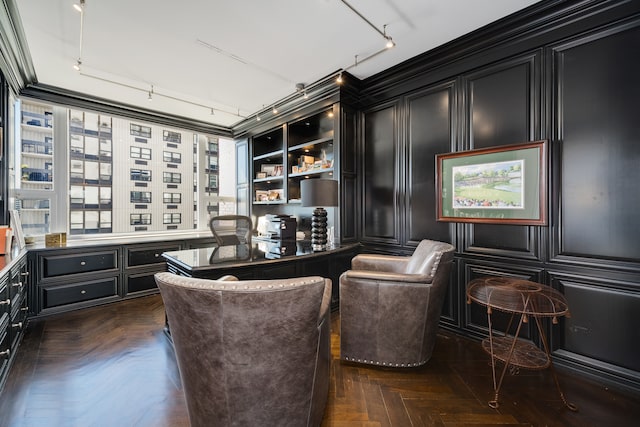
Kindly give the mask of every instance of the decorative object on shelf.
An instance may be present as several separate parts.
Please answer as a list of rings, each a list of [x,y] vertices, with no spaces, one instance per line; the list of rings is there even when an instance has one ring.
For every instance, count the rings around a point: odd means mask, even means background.
[[[13,231],[13,234],[16,238],[16,242],[20,250],[25,247],[25,239],[22,224],[18,210],[10,210],[10,221],[11,227]]]
[[[547,209],[547,140],[537,141],[461,152],[441,154],[436,156],[437,169],[436,173],[437,191],[437,221],[488,223],[520,225],[547,225],[546,213]]]
[[[265,177],[269,177],[282,176],[283,174],[283,165],[281,164],[262,164],[261,167],[261,173],[265,173]]]
[[[307,179],[300,182],[301,196],[301,203],[303,207],[317,207],[313,210],[311,231],[312,249],[315,251],[323,251],[327,249],[327,212],[323,207],[338,206],[338,181],[329,179]]]
[[[45,234],[45,247],[57,247],[66,246],[67,236],[66,232],[59,233],[51,233]]]

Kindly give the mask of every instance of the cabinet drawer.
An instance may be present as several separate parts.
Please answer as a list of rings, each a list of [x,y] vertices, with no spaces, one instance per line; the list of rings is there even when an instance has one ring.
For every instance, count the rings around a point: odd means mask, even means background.
[[[165,264],[165,259],[161,256],[163,252],[172,251],[176,251],[180,249],[180,245],[176,244],[174,245],[166,245],[162,246],[160,245],[151,247],[143,248],[127,249],[127,254],[126,258],[127,262],[127,267],[130,267],[153,264]]]
[[[127,293],[128,295],[133,293],[155,289],[157,289],[157,285],[155,281],[154,276],[155,272],[151,273],[144,274],[138,275],[130,275],[127,280]]]
[[[118,250],[98,252],[84,254],[56,255],[43,255],[41,261],[42,265],[43,278],[47,278],[72,274],[117,269],[118,267]]]
[[[6,283],[4,283],[0,285],[0,315],[2,315],[2,313],[7,313],[10,311],[11,301],[9,294],[9,291]]]
[[[107,297],[117,296],[117,277],[100,280],[69,285],[62,285],[46,287],[42,287],[42,293],[43,309],[51,308],[64,305],[82,302]]]
[[[0,330],[0,378],[5,374],[8,367],[8,363],[11,356],[10,343],[10,337],[5,325],[5,327]],[[4,327],[5,323],[4,322],[5,319],[2,319],[0,322]]]

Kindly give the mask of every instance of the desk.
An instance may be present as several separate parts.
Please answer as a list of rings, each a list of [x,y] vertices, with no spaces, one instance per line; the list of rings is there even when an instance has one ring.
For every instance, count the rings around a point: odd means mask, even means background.
[[[339,286],[338,281],[340,274],[350,268],[351,259],[358,253],[360,244],[343,245],[319,252],[312,251],[310,241],[282,242],[266,240],[259,240],[254,238],[251,245],[214,246],[202,248],[166,252],[162,254],[167,263],[167,271],[180,275],[199,278],[215,279],[228,274],[236,276],[241,280],[262,279],[274,279],[316,275],[332,279],[332,307],[337,307]]]
[[[483,349],[490,354],[493,374],[494,392],[494,399],[488,403],[493,408],[498,408],[498,401],[499,391],[506,372],[508,368],[514,373],[520,367],[527,369],[541,369],[550,368],[557,388],[561,398],[566,407],[573,411],[577,410],[577,406],[567,402],[560,388],[558,380],[553,368],[548,345],[541,322],[541,318],[548,317],[552,318],[552,323],[557,324],[558,317],[569,316],[569,308],[563,294],[548,286],[526,280],[504,277],[485,277],[472,280],[467,287],[467,303],[475,302],[486,307],[489,333],[489,337],[482,342]],[[530,317],[534,318],[539,334],[543,350],[528,341],[518,338],[522,325],[528,323]],[[511,320],[503,336],[494,336],[491,319],[492,310],[497,310],[511,314]],[[515,316],[519,316],[518,324],[514,336],[508,336],[507,332]],[[505,363],[498,381],[496,375],[496,360]]]

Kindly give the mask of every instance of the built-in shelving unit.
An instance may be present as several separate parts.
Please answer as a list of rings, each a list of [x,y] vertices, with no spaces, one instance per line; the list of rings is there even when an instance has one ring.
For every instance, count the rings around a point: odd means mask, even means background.
[[[54,187],[54,106],[37,102],[23,100],[19,103],[20,107],[16,118],[19,123],[17,138],[15,163],[13,169],[15,173],[11,179],[17,196],[14,205],[10,207],[19,211],[25,235],[37,235],[49,232],[51,199]]]
[[[20,179],[24,189],[38,189],[51,190],[53,179],[53,115],[51,107],[39,104],[24,103],[22,104],[21,121],[21,148]]]
[[[253,204],[283,204],[287,202],[285,191],[285,182],[284,178],[285,172],[284,153],[285,127],[280,127],[257,136],[253,138]]]
[[[289,124],[287,144],[288,199],[289,203],[299,203],[301,198],[300,189],[300,180],[318,178],[333,178],[334,154],[334,126],[333,109],[329,109]]]
[[[253,205],[270,204],[296,204],[301,202],[300,181],[304,179],[323,178],[333,178],[334,154],[334,130],[333,107],[310,116],[296,120],[254,137],[252,141],[253,155]]]

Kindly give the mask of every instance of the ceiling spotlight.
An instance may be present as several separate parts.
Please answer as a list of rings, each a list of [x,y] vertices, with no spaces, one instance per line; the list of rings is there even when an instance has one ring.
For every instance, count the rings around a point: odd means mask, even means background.
[[[303,93],[303,97],[304,99],[308,99],[309,97],[307,92],[306,89]]]
[[[80,0],[80,3],[74,3],[73,6],[74,9],[79,12],[83,12],[83,11],[85,0]]]
[[[261,119],[259,115],[256,116],[256,121],[260,121]]]
[[[338,84],[342,84],[343,82],[342,72],[341,71],[336,80],[336,81]]]
[[[211,107],[210,115],[213,115],[211,116],[215,115],[214,109],[212,108]]]
[[[277,114],[278,112],[277,108],[274,106],[272,110],[273,114]]]
[[[152,101],[152,96],[154,92],[153,85],[151,85],[151,89],[148,93],[148,101]]]
[[[386,48],[388,48],[389,49],[394,47],[395,45],[391,37],[387,37]]]
[[[74,65],[73,64],[73,68],[77,71],[80,71],[81,69],[81,65],[82,63],[80,59],[78,59]]]

